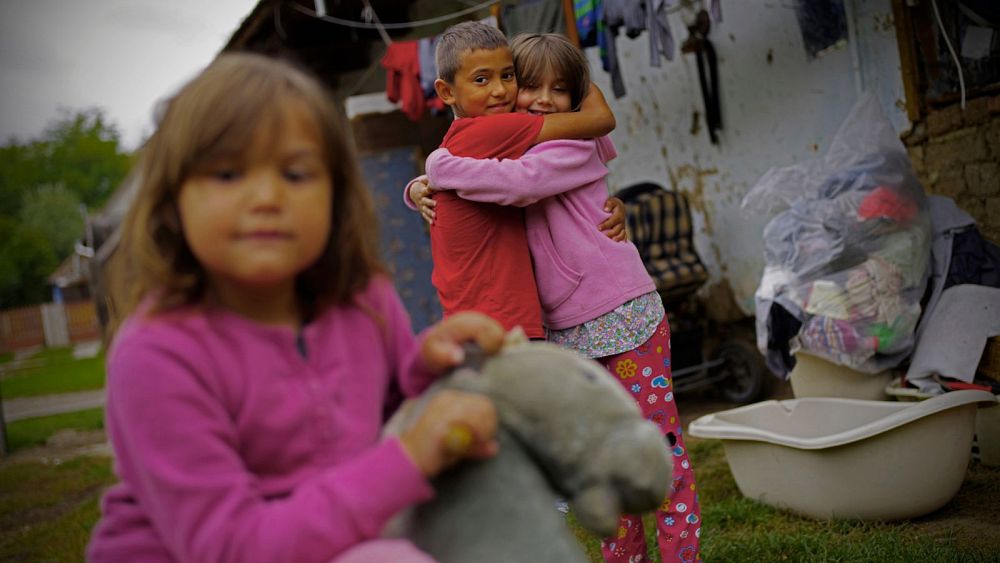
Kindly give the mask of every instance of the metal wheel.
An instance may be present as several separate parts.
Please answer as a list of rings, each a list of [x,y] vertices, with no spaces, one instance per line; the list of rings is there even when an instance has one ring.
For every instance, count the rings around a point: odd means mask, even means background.
[[[723,364],[715,368],[721,379],[717,384],[717,388],[723,397],[729,401],[742,404],[755,402],[763,398],[767,390],[767,383],[766,379],[768,375],[761,356],[755,347],[746,341],[738,339],[731,339],[724,342],[713,354],[713,358],[725,360]]]

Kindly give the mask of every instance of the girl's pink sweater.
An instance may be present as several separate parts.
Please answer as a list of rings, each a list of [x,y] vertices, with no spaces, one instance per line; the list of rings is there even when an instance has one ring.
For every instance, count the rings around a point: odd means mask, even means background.
[[[87,552],[88,561],[176,561],[180,562],[327,561],[349,546],[378,535],[386,521],[401,508],[432,497],[432,489],[395,439],[379,439],[388,383],[396,377],[407,394],[419,393],[433,378],[418,362],[418,346],[405,311],[390,282],[378,278],[356,298],[370,311],[351,304],[329,309],[297,335],[289,328],[262,325],[221,309],[191,308],[150,317],[134,317],[122,328],[109,355],[106,416],[119,482],[103,497],[102,515]]]

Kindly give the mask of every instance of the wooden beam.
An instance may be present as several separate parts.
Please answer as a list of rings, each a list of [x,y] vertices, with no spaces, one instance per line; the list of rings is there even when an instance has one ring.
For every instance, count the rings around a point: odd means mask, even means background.
[[[904,89],[906,111],[911,124],[921,119],[921,109],[923,102],[918,86],[919,74],[916,49],[913,31],[913,22],[905,0],[892,0],[892,6],[897,42],[900,58],[900,65]]]
[[[573,0],[562,0],[562,3],[566,28],[566,36],[572,43],[578,47],[580,46],[580,42],[575,17],[574,4]]]

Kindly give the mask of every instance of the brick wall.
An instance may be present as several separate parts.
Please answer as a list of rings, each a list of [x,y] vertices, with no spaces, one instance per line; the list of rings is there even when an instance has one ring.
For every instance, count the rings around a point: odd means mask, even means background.
[[[964,111],[956,104],[930,113],[921,121],[916,123],[908,135],[903,138],[918,176],[928,193],[943,195],[953,198],[959,206],[974,218],[981,233],[992,241],[1000,243],[1000,96],[982,96],[968,101]]]

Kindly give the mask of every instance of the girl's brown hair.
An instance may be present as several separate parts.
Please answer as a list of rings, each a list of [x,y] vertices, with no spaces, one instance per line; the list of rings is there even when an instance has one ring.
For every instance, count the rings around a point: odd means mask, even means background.
[[[321,142],[332,185],[331,230],[324,252],[316,263],[298,276],[297,287],[304,318],[309,319],[317,308],[350,301],[355,294],[365,288],[374,274],[385,272],[377,251],[378,234],[373,202],[358,170],[355,155],[334,101],[317,79],[288,63],[248,52],[223,54],[165,103],[157,129],[143,148],[138,165],[138,192],[123,222],[120,243],[110,265],[111,334],[145,297],[153,297],[152,314],[203,300],[207,287],[207,275],[186,244],[177,205],[179,190],[188,177],[220,158],[249,158],[261,131],[277,136],[291,106],[303,109],[312,119]]]
[[[546,34],[519,34],[511,41],[511,49],[518,85],[524,87],[542,83],[546,77],[557,77],[564,82],[570,93],[572,108],[577,109],[589,90],[590,84],[589,65],[583,52],[560,34],[550,33]]]

